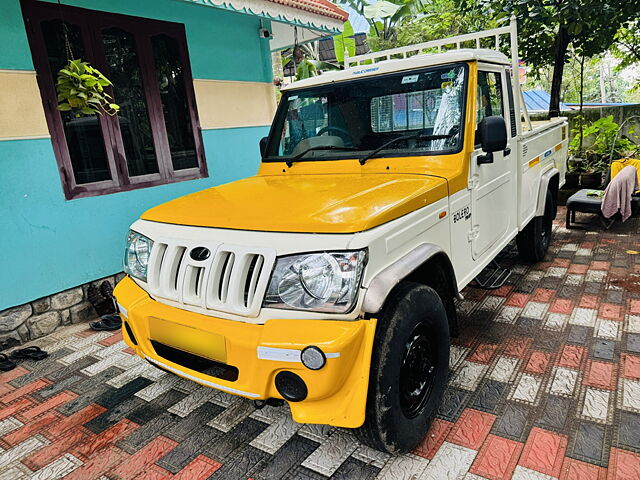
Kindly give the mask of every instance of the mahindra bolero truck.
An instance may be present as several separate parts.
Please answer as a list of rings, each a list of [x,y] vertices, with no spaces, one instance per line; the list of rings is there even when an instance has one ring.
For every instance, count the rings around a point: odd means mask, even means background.
[[[206,386],[256,401],[256,405],[287,401],[294,421],[352,428],[363,443],[386,452],[409,451],[424,438],[447,385],[450,340],[459,330],[455,307],[462,289],[479,275],[514,238],[520,254],[528,263],[542,260],[549,245],[558,189],[564,182],[568,141],[566,118],[531,123],[520,91],[515,21],[509,27],[346,59],[346,69],[292,83],[284,91],[268,137],[259,143],[262,160],[257,175],[179,198],[146,211],[132,226],[126,241],[124,267],[127,275],[115,288],[126,343],[143,359],[160,368]],[[511,57],[500,52],[510,47]]]

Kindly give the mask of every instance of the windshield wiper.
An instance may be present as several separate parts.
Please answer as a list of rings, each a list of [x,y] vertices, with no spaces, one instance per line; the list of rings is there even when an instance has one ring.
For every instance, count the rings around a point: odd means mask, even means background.
[[[292,166],[294,162],[298,161],[308,153],[315,150],[358,150],[354,147],[347,147],[345,146],[341,147],[333,145],[316,145],[318,146],[311,147],[305,150],[293,157],[285,161],[288,167]]]
[[[451,138],[454,135],[450,134],[436,135],[430,135],[425,133],[425,131],[420,131],[418,132],[404,135],[390,140],[382,145],[363,157],[359,159],[360,165],[364,165],[366,161],[370,159],[376,155],[381,151],[387,148],[397,142],[404,140],[417,139],[434,140]]]

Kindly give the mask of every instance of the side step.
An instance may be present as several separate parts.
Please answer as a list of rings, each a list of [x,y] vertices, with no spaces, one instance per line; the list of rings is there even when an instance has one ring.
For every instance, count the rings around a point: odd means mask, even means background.
[[[509,278],[512,272],[510,268],[501,267],[494,259],[474,280],[470,285],[473,287],[489,290],[497,289],[503,286]]]

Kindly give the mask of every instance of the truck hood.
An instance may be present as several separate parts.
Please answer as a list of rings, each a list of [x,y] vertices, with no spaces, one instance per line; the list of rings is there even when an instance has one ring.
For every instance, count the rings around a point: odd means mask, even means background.
[[[152,208],[142,215],[142,219],[156,222],[207,227],[262,231],[325,233],[350,233],[362,231],[378,226],[447,196],[447,182],[442,178],[423,175],[393,174],[345,174],[331,175],[320,175],[255,176],[191,194]]]

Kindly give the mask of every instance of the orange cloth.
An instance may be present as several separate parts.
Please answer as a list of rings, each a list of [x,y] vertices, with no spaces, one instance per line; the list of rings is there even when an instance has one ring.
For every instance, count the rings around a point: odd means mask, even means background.
[[[640,185],[640,159],[626,158],[625,159],[621,159],[613,161],[611,165],[611,179],[613,179],[621,170],[627,166],[634,166],[636,169],[639,183]]]

